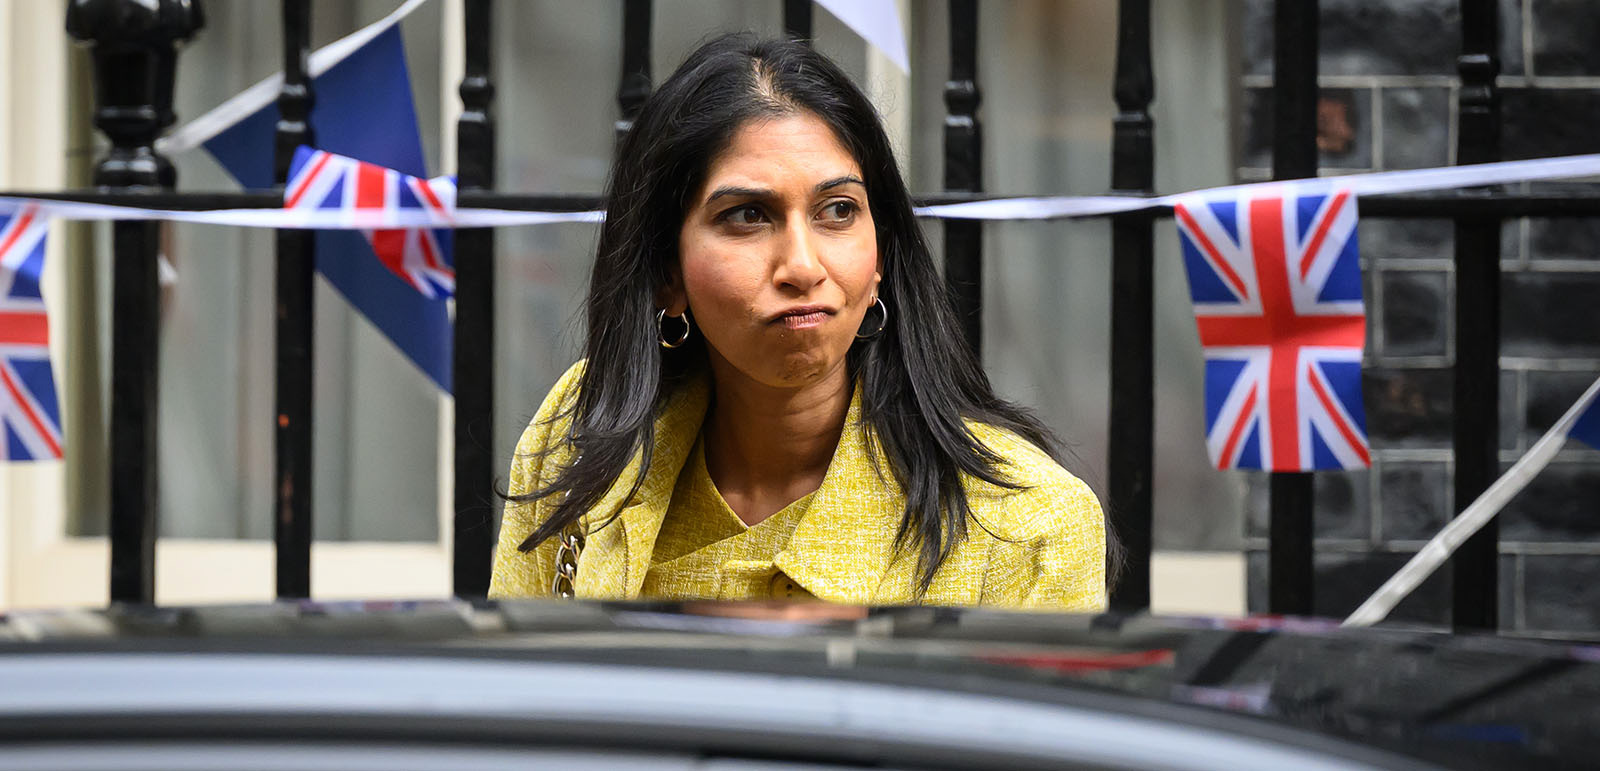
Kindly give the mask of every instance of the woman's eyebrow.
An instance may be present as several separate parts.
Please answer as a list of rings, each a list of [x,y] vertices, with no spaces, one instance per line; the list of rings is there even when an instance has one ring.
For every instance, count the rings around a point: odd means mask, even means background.
[[[708,196],[705,203],[710,203],[722,197],[733,196],[756,198],[768,198],[775,197],[775,192],[769,189],[728,186],[718,188]]]
[[[733,196],[759,199],[776,197],[776,192],[770,189],[733,186],[723,186],[717,188],[707,197],[706,202],[708,204],[720,198]],[[854,175],[846,175],[824,181],[816,186],[815,191],[822,192],[846,184],[853,183],[864,186],[864,182],[858,177]]]
[[[864,183],[859,177],[852,175],[846,175],[822,182],[816,186],[816,192],[822,192],[835,187],[850,183],[854,183],[865,187]]]

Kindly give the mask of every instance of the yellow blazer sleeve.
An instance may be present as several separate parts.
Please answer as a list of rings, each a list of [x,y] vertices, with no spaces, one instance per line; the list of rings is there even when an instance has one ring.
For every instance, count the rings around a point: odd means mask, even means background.
[[[1001,523],[990,546],[980,602],[998,606],[1080,612],[1098,612],[1106,608],[1106,539],[1104,515],[1097,497],[1087,485],[1032,446],[1011,435],[996,433],[983,436],[985,442],[1009,460],[1008,476],[1024,485],[1024,490],[1002,491],[985,486],[976,506],[986,521]]]
[[[556,539],[547,540],[529,552],[521,552],[518,547],[555,506],[547,499],[531,503],[505,502],[489,592],[490,598],[524,598],[552,596],[551,588],[559,545]],[[510,496],[524,495],[552,481],[564,456],[560,453],[546,454],[552,442],[565,436],[568,420],[556,418],[575,395],[583,365],[580,361],[571,367],[552,388],[535,416],[521,436],[510,467],[508,489]]]
[[[1106,609],[1106,545],[1103,512],[1096,496],[1083,482],[1074,478],[1070,484],[1050,490],[1049,499],[1042,502],[1044,518],[1053,525],[1035,538],[1025,553],[1025,564],[1031,580],[1023,582],[1020,606],[1080,612],[1097,612]]]

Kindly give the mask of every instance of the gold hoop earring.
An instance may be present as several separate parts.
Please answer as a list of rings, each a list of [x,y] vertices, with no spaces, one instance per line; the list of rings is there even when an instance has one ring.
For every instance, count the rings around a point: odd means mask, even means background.
[[[663,348],[672,349],[680,347],[689,339],[692,329],[689,312],[686,308],[681,316],[671,317],[676,320],[681,320],[683,327],[681,332],[675,340],[669,341],[662,324],[667,317],[665,308],[659,310],[656,321],[658,329],[658,342]]]
[[[889,319],[889,313],[886,305],[879,296],[875,301],[876,307],[881,310],[881,320],[877,328],[868,333],[864,334],[858,330],[856,337],[863,340],[875,338],[885,330]]]

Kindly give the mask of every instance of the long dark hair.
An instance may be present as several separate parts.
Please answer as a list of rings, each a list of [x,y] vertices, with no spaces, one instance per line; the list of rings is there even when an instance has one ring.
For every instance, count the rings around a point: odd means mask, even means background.
[[[939,566],[967,535],[970,508],[960,479],[963,474],[1014,490],[1018,486],[998,470],[1003,460],[968,431],[964,419],[1010,430],[1062,462],[1064,453],[1053,435],[1027,411],[996,397],[982,368],[966,346],[877,113],[867,98],[830,59],[795,40],[764,40],[741,34],[718,37],[697,48],[648,100],[617,151],[606,195],[607,217],[602,228],[587,299],[587,360],[575,401],[562,414],[571,418],[568,436],[576,458],[546,487],[511,499],[523,503],[557,494],[566,497],[519,547],[525,551],[554,536],[593,507],[621,475],[636,453],[642,452],[641,473],[632,482],[635,494],[650,464],[656,411],[680,384],[706,366],[703,338],[670,351],[659,346],[655,302],[675,260],[682,221],[712,162],[742,124],[757,118],[809,113],[828,125],[862,168],[881,259],[880,297],[898,318],[879,335],[854,345],[846,364],[860,383],[869,441],[878,442],[907,503],[895,547],[917,551],[921,592],[926,590]]]

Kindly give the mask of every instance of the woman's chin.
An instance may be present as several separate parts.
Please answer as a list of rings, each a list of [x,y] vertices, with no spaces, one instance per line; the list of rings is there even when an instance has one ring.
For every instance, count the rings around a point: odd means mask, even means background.
[[[768,376],[762,379],[770,386],[782,388],[800,388],[816,384],[826,379],[837,368],[835,359],[817,348],[790,352],[764,369]]]

